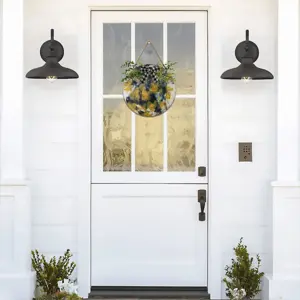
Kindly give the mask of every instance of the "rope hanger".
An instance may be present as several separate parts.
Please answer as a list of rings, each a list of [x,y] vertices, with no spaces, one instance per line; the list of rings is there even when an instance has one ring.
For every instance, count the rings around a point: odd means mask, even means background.
[[[150,40],[148,40],[143,48],[141,53],[137,59],[136,62],[137,64],[145,50],[148,46],[151,46],[155,52],[156,55],[160,61],[163,66],[164,66],[164,64],[156,49],[153,44]]]

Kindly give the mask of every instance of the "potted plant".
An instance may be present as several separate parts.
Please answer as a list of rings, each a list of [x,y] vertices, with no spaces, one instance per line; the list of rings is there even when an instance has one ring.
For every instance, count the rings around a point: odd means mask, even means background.
[[[225,277],[223,281],[226,285],[226,295],[229,299],[234,300],[239,300],[244,299],[251,300],[261,291],[260,287],[261,279],[265,273],[258,271],[261,266],[261,260],[258,254],[256,255],[257,263],[256,267],[253,264],[254,259],[249,255],[248,251],[247,246],[243,244],[243,238],[241,238],[237,246],[233,248],[236,258],[237,259],[232,259],[232,263],[231,266],[226,265],[225,270]]]
[[[36,272],[36,294],[40,294],[34,299],[37,300],[81,300],[82,298],[78,296],[77,287],[74,282],[71,281],[70,278],[76,266],[75,262],[70,262],[72,255],[69,249],[67,249],[64,254],[57,259],[54,255],[48,262],[44,255],[40,255],[38,250],[31,251],[32,257],[31,259],[32,263],[32,267]]]
[[[175,99],[176,92],[175,87],[175,77],[174,66],[176,63],[171,62],[163,63],[161,62],[155,65],[149,64],[135,63],[132,61],[126,61],[122,66],[125,70],[123,74],[124,75],[122,81],[124,83],[123,96],[126,104],[130,110],[140,116],[147,117],[153,117],[158,116],[166,112],[172,105]]]

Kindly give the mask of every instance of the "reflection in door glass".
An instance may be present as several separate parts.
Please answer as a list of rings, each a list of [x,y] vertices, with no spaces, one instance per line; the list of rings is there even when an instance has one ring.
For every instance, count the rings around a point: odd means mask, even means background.
[[[167,28],[168,30],[168,61],[178,62],[175,66],[176,74],[176,84],[177,94],[195,94],[195,24],[193,23],[179,24],[181,23],[170,23]]]
[[[140,117],[136,117],[136,171],[163,171],[163,118],[161,117],[150,118]]]
[[[168,113],[168,171],[195,171],[195,99],[176,99],[172,107]]]
[[[131,23],[127,23],[123,24],[103,24],[103,90],[104,94],[122,94],[122,85],[121,80],[123,71],[120,67],[124,62],[131,59]]]
[[[123,99],[104,99],[103,106],[103,171],[131,171],[131,113],[124,103]]]
[[[137,60],[139,57],[147,41],[151,41],[153,45],[158,53],[161,59],[163,59],[163,24],[155,23],[136,23],[135,28],[136,37],[135,40],[136,46],[135,44],[136,51],[135,55]],[[151,46],[147,46],[139,61],[145,64],[157,64],[159,61],[159,59]]]

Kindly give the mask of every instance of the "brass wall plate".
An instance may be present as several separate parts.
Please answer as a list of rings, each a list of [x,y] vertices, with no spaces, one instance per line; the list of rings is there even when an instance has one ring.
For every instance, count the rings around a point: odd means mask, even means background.
[[[239,151],[239,162],[252,162],[252,143],[250,142],[240,142],[239,145],[238,149]]]

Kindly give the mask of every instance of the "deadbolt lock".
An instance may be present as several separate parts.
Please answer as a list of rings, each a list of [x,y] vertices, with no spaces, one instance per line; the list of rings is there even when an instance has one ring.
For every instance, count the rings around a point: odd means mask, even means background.
[[[206,175],[206,167],[202,166],[198,167],[198,176],[201,177],[205,177]]]

